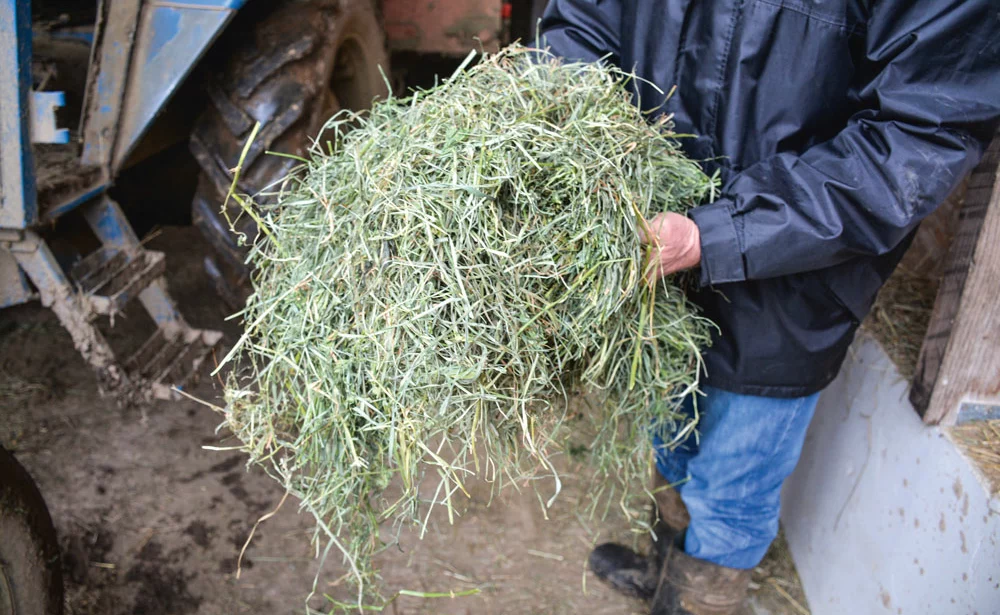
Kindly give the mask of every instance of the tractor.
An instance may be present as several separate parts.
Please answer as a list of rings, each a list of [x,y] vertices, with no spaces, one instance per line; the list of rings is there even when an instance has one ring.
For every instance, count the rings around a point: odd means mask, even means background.
[[[447,70],[472,49],[493,49],[516,38],[529,38],[542,3],[487,0],[0,0],[0,309],[36,300],[53,312],[95,374],[100,392],[127,406],[176,395],[221,338],[221,333],[189,326],[171,298],[164,276],[170,263],[163,253],[147,250],[141,238],[153,220],[196,224],[214,250],[203,264],[222,300],[235,308],[245,296],[249,277],[244,248],[237,242],[223,209],[238,160],[251,131],[259,124],[259,132],[246,153],[237,190],[256,195],[292,171],[292,158],[268,155],[268,150],[303,156],[329,117],[341,109],[364,110],[373,100]],[[59,550],[53,525],[40,491],[11,453],[0,447],[0,615],[49,615],[63,612]],[[136,300],[155,324],[153,334],[125,357],[114,349],[100,329]],[[167,187],[175,182],[191,186],[181,197]],[[252,222],[241,218],[235,231],[253,233]],[[177,163],[179,150],[188,163]]]

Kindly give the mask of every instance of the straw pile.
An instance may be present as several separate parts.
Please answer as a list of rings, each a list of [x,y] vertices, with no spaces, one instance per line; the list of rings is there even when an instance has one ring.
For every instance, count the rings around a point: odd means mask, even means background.
[[[948,428],[949,435],[960,447],[963,453],[974,462],[975,466],[985,479],[991,496],[996,497],[1000,496],[1000,420],[988,420],[986,421],[973,421],[966,424],[958,425]]]
[[[895,271],[880,290],[864,326],[881,344],[897,367],[901,375],[908,380],[912,379],[916,371],[920,350],[929,325],[940,280],[933,272],[919,271],[910,267],[904,262]]]
[[[663,210],[682,211],[708,197],[715,183],[682,155],[665,119],[650,124],[629,100],[626,75],[598,65],[566,64],[524,48],[514,47],[485,59],[432,90],[377,103],[367,115],[339,114],[326,125],[332,141],[317,145],[299,172],[285,181],[273,207],[240,200],[259,226],[259,238],[250,238],[255,291],[242,313],[246,333],[226,359],[237,365],[226,388],[226,421],[253,459],[262,464],[317,517],[320,542],[339,548],[359,585],[370,580],[369,557],[384,545],[378,529],[384,522],[425,524],[434,505],[454,513],[453,500],[464,495],[463,481],[474,474],[501,485],[523,477],[553,474],[550,458],[560,450],[566,395],[580,385],[599,391],[605,401],[591,456],[607,476],[633,488],[616,490],[616,503],[626,507],[642,498],[654,423],[666,439],[693,427],[673,420],[679,398],[695,389],[709,328],[669,280],[652,289],[643,281],[645,253],[636,236],[646,217]]]

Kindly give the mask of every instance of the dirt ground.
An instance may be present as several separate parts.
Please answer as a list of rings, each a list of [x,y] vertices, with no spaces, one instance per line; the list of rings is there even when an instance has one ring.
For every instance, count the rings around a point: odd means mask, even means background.
[[[64,548],[68,614],[78,615],[205,615],[302,613],[316,573],[311,520],[290,500],[259,528],[236,577],[237,556],[256,520],[276,507],[284,492],[258,469],[247,471],[242,453],[203,449],[233,444],[217,427],[222,419],[210,409],[191,401],[157,402],[142,410],[122,410],[98,395],[93,377],[52,314],[36,303],[0,311],[0,439],[33,474],[47,500]],[[456,614],[643,614],[644,605],[621,598],[601,585],[585,568],[586,555],[595,543],[610,539],[630,539],[621,517],[590,521],[577,515],[577,505],[589,486],[579,468],[566,466],[563,494],[545,516],[533,492],[510,492],[487,508],[489,487],[474,484],[467,510],[450,526],[444,513],[432,518],[425,539],[404,532],[399,545],[379,556],[385,591],[456,592],[478,589],[479,594],[458,598],[400,598],[385,610],[395,614],[439,613]],[[168,253],[168,284],[186,316],[196,326],[222,328],[230,345],[238,332],[200,269],[205,246],[193,229],[168,228],[148,245]],[[806,604],[782,540],[755,573],[755,610],[759,613],[807,615]],[[113,344],[125,349],[141,342],[145,324],[136,312],[118,318],[108,336]],[[334,556],[320,575],[319,591],[349,602],[352,593]],[[219,394],[207,372],[189,391],[210,400]],[[330,604],[319,595],[310,605],[326,610]]]

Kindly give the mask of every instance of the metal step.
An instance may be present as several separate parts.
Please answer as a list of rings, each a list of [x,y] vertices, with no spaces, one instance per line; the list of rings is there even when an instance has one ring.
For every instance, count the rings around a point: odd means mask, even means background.
[[[192,375],[196,372],[207,355],[223,336],[220,332],[189,328],[170,337],[163,329],[159,329],[124,363],[130,382],[136,383],[143,382],[151,391],[153,397],[160,399],[174,399],[179,396],[176,389],[181,389]]]
[[[44,239],[31,230],[0,234],[5,249],[32,283],[44,305],[50,307],[72,338],[73,344],[96,372],[101,392],[112,395],[123,405],[143,404],[153,398],[173,398],[223,336],[220,332],[195,329],[187,324],[171,298],[164,279],[165,255],[145,250],[118,204],[103,193],[80,207],[92,232],[103,247],[74,265],[67,275]],[[127,362],[122,363],[94,321],[98,315],[115,315],[133,298],[137,298],[158,329]],[[0,263],[0,273],[11,270],[10,264]]]
[[[134,298],[154,280],[162,276],[165,270],[165,258],[164,253],[140,249],[132,250],[109,248],[101,248],[74,265],[70,274],[79,289],[85,296],[95,314],[110,315],[119,312],[130,300]]]

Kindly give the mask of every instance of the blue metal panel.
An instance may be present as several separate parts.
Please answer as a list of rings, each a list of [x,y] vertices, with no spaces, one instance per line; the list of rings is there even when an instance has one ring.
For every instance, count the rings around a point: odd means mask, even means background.
[[[0,247],[0,309],[23,303],[32,300],[35,296],[17,262],[11,254],[4,248]]]
[[[180,4],[153,0],[144,6],[133,52],[127,94],[122,112],[117,145],[112,166],[116,169],[122,165],[148,128],[216,37],[230,20],[244,0],[202,0]]]
[[[31,0],[0,0],[0,228],[25,228],[35,222],[37,215],[35,195],[34,170],[30,142],[30,125],[29,100],[31,85]]]
[[[77,196],[71,200],[51,208],[46,208],[42,219],[42,223],[53,222],[58,218],[86,203],[104,192],[109,187],[103,184]]]
[[[979,421],[994,421],[1000,419],[1000,405],[986,403],[962,402],[959,407],[958,416],[956,422],[957,426],[972,422]]]
[[[139,247],[139,240],[117,203],[108,198],[104,198],[100,201],[93,203],[83,212],[92,230],[104,247],[121,250],[131,250]]]
[[[208,8],[223,9],[237,10],[243,6],[246,2],[246,0],[185,0],[183,4],[191,6],[195,6]]]
[[[108,175],[116,139],[127,77],[129,73],[135,31],[140,12],[141,0],[101,0],[99,6],[98,28],[96,32],[95,47],[87,83],[86,101],[83,122],[83,150],[81,158],[84,165],[101,167]]]
[[[31,116],[31,135],[33,143],[43,143],[64,144],[69,143],[69,130],[64,128],[57,128],[56,109],[65,106],[65,92],[36,91],[32,93]]]
[[[82,28],[74,28],[70,29],[60,29],[52,30],[49,34],[52,38],[57,39],[76,40],[87,44],[92,45],[94,41],[94,30],[91,28],[86,29]]]

